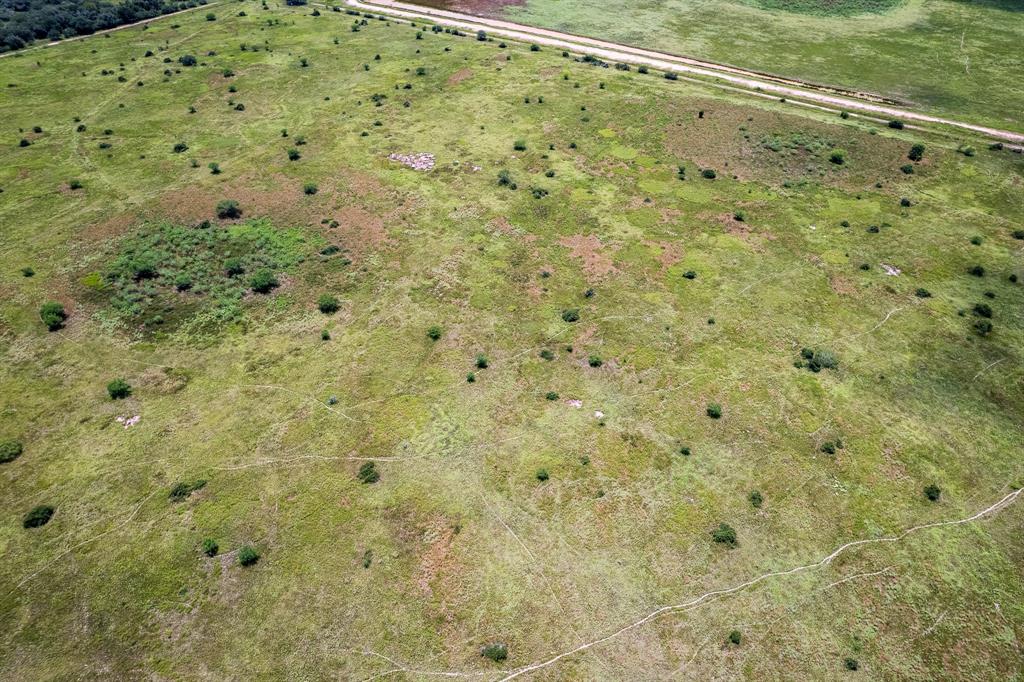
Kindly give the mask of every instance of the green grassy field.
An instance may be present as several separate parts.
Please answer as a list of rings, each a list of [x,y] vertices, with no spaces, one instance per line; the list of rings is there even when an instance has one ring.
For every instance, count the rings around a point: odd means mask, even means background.
[[[1024,18],[1021,3],[1010,1],[910,0],[900,3],[882,1],[758,0],[728,2],[631,0],[615,3],[597,3],[586,0],[530,0],[505,6],[500,15],[515,21],[663,50],[818,83],[880,94],[902,100],[922,109],[1005,129],[1024,130],[1024,95],[1018,75],[1024,70]]]
[[[0,679],[425,679],[428,672],[459,672],[487,680],[614,632],[659,607],[820,559],[850,540],[881,538],[920,524],[968,517],[1024,484],[1024,298],[1022,156],[980,147],[968,157],[937,139],[723,93],[640,73],[590,67],[549,50],[535,51],[373,20],[353,31],[353,16],[241,1],[194,14],[0,60],[7,96],[0,101],[0,441],[20,443],[20,456],[0,465]],[[529,675],[529,679],[1020,679],[1024,607],[1020,502],[979,523],[936,528],[848,550],[827,566],[773,579],[659,618]],[[431,153],[434,169],[419,172],[388,156]],[[48,332],[39,307],[59,301],[68,317]],[[54,508],[48,524],[26,529],[25,515],[40,505]],[[504,642],[508,660],[491,662],[480,648]],[[711,539],[721,523],[736,530],[736,546]],[[217,217],[222,200],[237,201],[240,217]],[[107,384],[121,378],[131,395],[112,400]],[[339,310],[319,312],[321,296],[335,296]],[[262,270],[278,285],[252,291]],[[907,159],[915,142],[926,146],[920,162]],[[260,558],[240,565],[249,546]]]

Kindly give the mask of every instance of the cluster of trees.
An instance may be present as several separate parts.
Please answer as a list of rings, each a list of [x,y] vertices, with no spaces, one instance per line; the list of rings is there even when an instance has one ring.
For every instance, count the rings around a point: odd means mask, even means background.
[[[55,40],[93,33],[102,30],[155,17],[184,9],[206,4],[206,0],[0,0],[0,52],[21,49],[35,40]]]

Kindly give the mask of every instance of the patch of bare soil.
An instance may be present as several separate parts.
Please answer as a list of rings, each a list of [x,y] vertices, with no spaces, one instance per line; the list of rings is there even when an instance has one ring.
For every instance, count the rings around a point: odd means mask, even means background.
[[[562,237],[559,241],[560,245],[570,249],[571,256],[582,261],[583,268],[588,276],[599,278],[618,272],[613,263],[612,258],[596,235],[573,235],[566,237]]]
[[[645,245],[658,250],[657,260],[662,267],[662,272],[668,270],[668,268],[682,260],[684,254],[681,245],[672,242],[658,241],[647,241]]]
[[[448,78],[446,82],[448,86],[454,86],[472,77],[474,72],[468,68],[464,68],[455,72]]]

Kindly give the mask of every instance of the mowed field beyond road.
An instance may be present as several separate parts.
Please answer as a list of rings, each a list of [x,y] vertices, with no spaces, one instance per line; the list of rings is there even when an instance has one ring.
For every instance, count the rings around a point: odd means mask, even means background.
[[[0,60],[0,539],[0,679],[429,679],[440,674],[478,679],[1016,679],[1024,618],[1021,548],[1024,420],[1024,158],[1007,150],[809,110],[581,59],[550,49],[314,8],[243,0]]]

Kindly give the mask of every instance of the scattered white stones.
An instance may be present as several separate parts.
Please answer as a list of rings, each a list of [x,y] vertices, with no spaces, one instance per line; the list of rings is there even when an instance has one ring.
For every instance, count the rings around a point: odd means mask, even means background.
[[[391,153],[388,157],[390,160],[397,161],[410,168],[417,171],[428,171],[433,169],[436,164],[436,158],[434,154],[430,153],[421,153],[407,154]]]
[[[897,276],[901,274],[901,270],[893,266],[883,263],[879,264],[888,276]]]
[[[119,416],[114,420],[123,425],[124,428],[127,429],[137,424],[141,419],[141,415],[136,415],[131,417],[127,417]]]
[[[572,407],[578,409],[582,408],[583,404],[582,400],[574,399],[570,399],[565,402]]]
[[[602,419],[605,416],[603,412],[598,410],[594,412],[594,417],[598,419]]]

